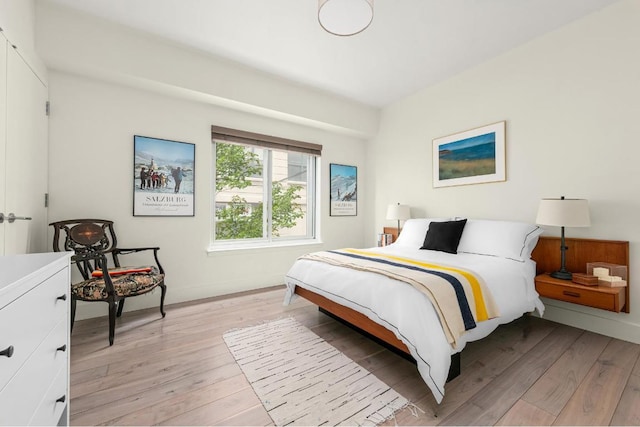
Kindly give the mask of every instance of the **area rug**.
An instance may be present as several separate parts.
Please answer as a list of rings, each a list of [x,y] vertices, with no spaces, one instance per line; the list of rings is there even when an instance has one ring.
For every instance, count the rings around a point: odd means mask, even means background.
[[[223,337],[229,349],[275,424],[280,426],[295,425],[376,425],[390,418],[398,410],[408,405],[408,401],[361,366],[356,363],[291,317],[251,327],[227,332]]]

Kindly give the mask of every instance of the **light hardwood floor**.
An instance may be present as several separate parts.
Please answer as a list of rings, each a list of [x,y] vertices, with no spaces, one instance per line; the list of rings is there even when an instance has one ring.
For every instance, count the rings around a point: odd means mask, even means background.
[[[500,327],[486,339],[468,345],[462,354],[460,376],[447,384],[445,398],[434,418],[435,400],[419,376],[414,365],[321,313],[311,304],[301,299],[287,307],[282,306],[284,287],[252,293],[168,306],[166,319],[162,319],[157,309],[126,313],[118,320],[114,346],[108,347],[106,318],[77,321],[72,335],[70,416],[72,425],[268,425],[272,422],[224,344],[221,336],[225,331],[283,317],[292,316],[401,393],[423,411],[402,410],[388,425],[633,425],[640,425],[640,346],[533,317],[524,318]],[[155,293],[147,298],[160,298]]]

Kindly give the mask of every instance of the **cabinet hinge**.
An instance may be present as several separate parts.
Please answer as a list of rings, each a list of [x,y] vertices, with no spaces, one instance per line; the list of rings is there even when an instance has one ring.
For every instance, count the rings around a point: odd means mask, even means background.
[[[47,101],[46,100],[45,109],[46,116],[49,116],[50,114],[50,103],[51,102]]]
[[[50,194],[46,193],[44,195],[44,207],[47,208],[48,208],[49,202],[49,195]]]

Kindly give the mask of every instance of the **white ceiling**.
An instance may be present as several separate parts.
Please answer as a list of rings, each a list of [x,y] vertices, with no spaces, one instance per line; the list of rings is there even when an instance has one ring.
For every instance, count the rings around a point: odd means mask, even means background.
[[[479,63],[610,4],[617,0],[375,0],[374,21],[363,33],[349,37],[337,37],[323,31],[317,21],[317,0],[49,0],[131,27],[233,60],[296,82],[338,94],[371,106],[382,107],[422,88],[436,83]]]

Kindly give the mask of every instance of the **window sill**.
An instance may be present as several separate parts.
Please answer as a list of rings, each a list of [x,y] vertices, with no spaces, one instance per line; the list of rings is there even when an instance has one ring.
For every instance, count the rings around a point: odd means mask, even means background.
[[[256,242],[240,243],[236,242],[232,243],[225,243],[210,245],[207,250],[209,256],[216,254],[228,252],[249,251],[261,251],[267,249],[278,249],[295,247],[300,246],[319,246],[324,243],[318,239],[306,239],[304,240],[294,240],[278,242]]]

